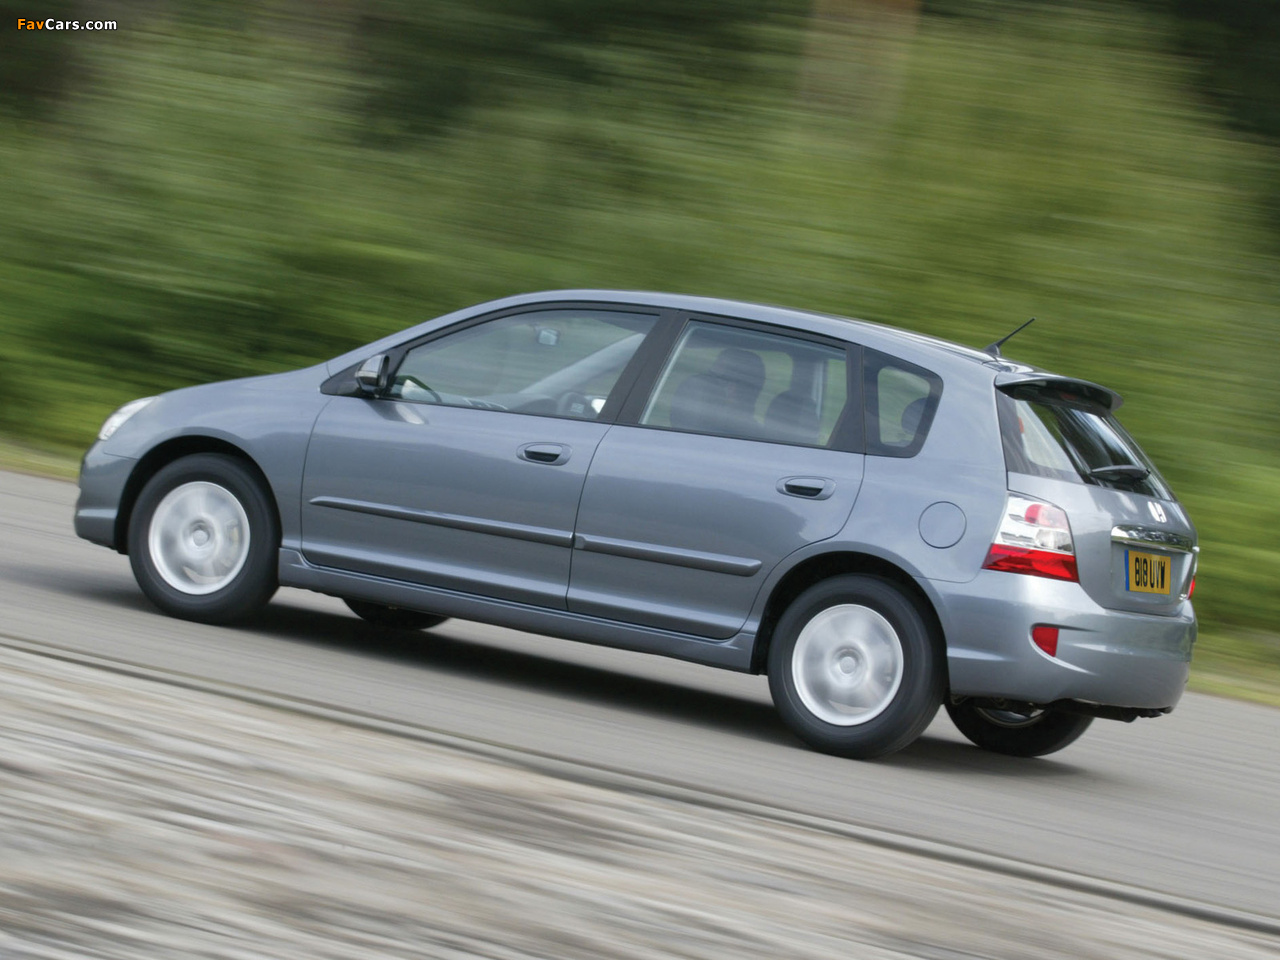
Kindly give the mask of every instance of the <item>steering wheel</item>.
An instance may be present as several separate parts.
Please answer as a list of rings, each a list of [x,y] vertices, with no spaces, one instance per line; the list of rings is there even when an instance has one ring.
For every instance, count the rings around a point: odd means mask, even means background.
[[[565,416],[587,419],[593,419],[595,414],[586,395],[577,391],[568,391],[559,397],[556,404],[556,415]]]

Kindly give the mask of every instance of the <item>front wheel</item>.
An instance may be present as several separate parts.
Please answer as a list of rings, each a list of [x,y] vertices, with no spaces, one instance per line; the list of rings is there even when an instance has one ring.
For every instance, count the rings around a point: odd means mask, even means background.
[[[917,601],[892,582],[875,576],[849,575],[826,580],[806,590],[788,607],[779,622],[769,651],[768,671],[771,694],[782,719],[802,740],[820,751],[865,760],[887,755],[912,743],[930,723],[940,705],[945,681],[940,643]]]
[[[130,562],[136,579],[144,594],[165,612],[180,618],[210,623],[224,623],[249,617],[263,607],[278,588],[276,572],[280,534],[273,501],[256,473],[243,460],[220,454],[197,454],[178,459],[159,470],[142,489],[131,515],[128,538]]]
[[[1093,721],[1094,717],[1049,709],[1040,709],[1027,712],[973,706],[968,700],[957,703],[947,702],[946,709],[954,724],[967,739],[983,749],[1015,757],[1033,757],[1046,755],[1061,750],[1079,738]]]

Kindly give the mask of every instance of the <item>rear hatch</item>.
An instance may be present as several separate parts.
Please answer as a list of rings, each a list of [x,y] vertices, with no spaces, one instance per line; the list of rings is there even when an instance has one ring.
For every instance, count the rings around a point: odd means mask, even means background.
[[[1081,586],[1101,607],[1155,614],[1176,614],[1191,591],[1198,551],[1194,527],[1155,466],[1113,415],[1120,398],[1095,384],[1044,375],[1005,374],[997,378],[998,400],[1010,490],[1048,499],[1068,513]]]

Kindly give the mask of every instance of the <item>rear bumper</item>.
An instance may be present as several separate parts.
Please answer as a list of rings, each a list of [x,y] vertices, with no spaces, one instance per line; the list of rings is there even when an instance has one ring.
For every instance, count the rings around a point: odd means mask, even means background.
[[[137,463],[134,459],[114,456],[100,451],[98,443],[85,454],[81,464],[79,480],[79,493],[74,516],[74,530],[79,537],[100,545],[119,549],[124,545],[117,542],[116,532],[118,511],[128,479]]]
[[[1155,709],[1173,708],[1185,689],[1197,626],[1191,602],[1183,602],[1175,616],[1158,616],[1110,610],[1097,605],[1078,584],[1004,572],[983,571],[971,582],[959,584],[930,581],[926,586],[938,594],[940,619],[947,639],[951,692],[954,696],[994,697],[1036,704],[1071,699],[1110,706]],[[1032,643],[1031,628],[1039,623],[1059,627],[1057,656],[1049,656]]]

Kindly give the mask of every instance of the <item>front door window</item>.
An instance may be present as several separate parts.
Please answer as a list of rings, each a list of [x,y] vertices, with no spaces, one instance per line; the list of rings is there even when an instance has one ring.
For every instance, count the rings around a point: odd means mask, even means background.
[[[492,320],[434,339],[409,350],[394,375],[388,394],[392,399],[592,420],[600,418],[610,393],[656,319],[652,316],[612,311],[559,309],[524,313]]]

